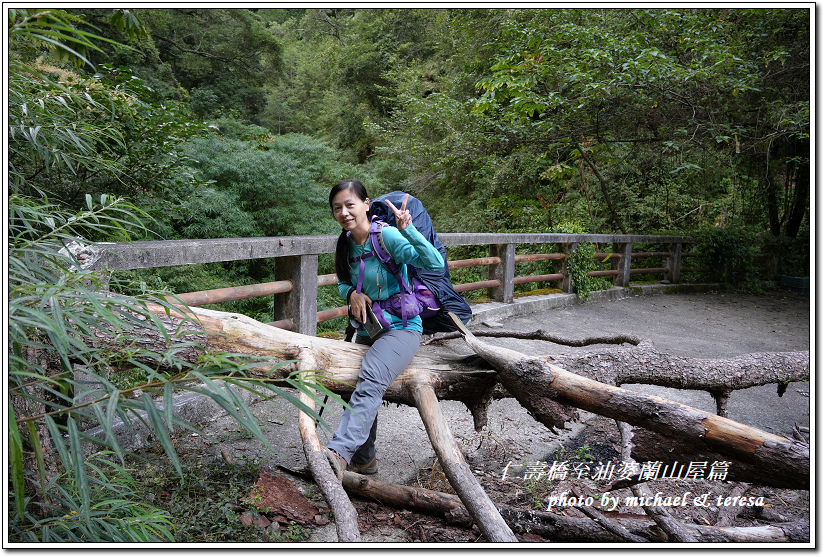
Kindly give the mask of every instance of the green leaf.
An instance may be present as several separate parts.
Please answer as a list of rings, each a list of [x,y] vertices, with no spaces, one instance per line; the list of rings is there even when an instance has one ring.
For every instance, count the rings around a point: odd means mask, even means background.
[[[11,400],[7,400],[9,425],[8,429],[9,435],[9,456],[10,472],[13,488],[15,508],[19,519],[23,519],[25,511],[25,482],[23,470],[23,456],[22,443]]]
[[[143,393],[142,397],[143,403],[142,409],[146,412],[153,429],[160,443],[179,475],[183,474],[181,466],[165,424],[163,422],[152,399],[147,393]]]
[[[171,428],[174,423],[174,409],[173,390],[171,381],[164,384],[163,395],[163,405],[165,421],[167,425]]]
[[[45,416],[46,424],[53,442],[53,445],[57,451],[64,468],[68,470],[71,469],[72,462],[63,440],[63,435],[52,417],[53,416]]]
[[[81,499],[81,508],[80,513],[82,517],[87,517],[90,509],[90,492],[82,444],[75,419],[70,417],[67,421],[68,438],[72,456],[72,465],[75,479]]]
[[[37,466],[37,470],[40,481],[41,491],[45,494],[47,485],[46,470],[41,440],[36,425],[33,421],[28,421],[27,425],[32,446],[35,453],[35,457]]]

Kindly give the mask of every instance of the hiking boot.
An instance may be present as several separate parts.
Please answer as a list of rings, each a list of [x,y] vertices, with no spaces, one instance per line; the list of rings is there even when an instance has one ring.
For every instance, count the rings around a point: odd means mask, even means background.
[[[365,463],[357,463],[353,462],[347,467],[347,471],[353,472],[358,474],[371,475],[376,474],[378,470],[376,458],[374,458],[370,461]]]
[[[347,466],[346,461],[338,453],[331,449],[325,446],[325,451],[327,459],[329,462],[333,472],[336,476],[339,482],[341,483]]]

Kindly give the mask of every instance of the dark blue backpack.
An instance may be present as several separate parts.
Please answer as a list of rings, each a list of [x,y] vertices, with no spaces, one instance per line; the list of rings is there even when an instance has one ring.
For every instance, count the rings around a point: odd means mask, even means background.
[[[434,229],[431,218],[419,200],[409,194],[406,207],[409,211],[415,228],[439,251],[444,261],[444,266],[439,271],[431,271],[407,265],[409,284],[404,284],[395,263],[382,245],[380,230],[380,222],[396,226],[394,214],[385,201],[389,200],[396,207],[401,207],[407,194],[400,191],[395,191],[371,200],[370,211],[373,216],[372,230],[370,234],[373,249],[386,269],[395,275],[401,288],[401,313],[397,313],[395,307],[388,310],[401,317],[405,307],[408,314],[421,315],[424,335],[457,330],[447,314],[453,313],[460,318],[463,323],[467,323],[472,315],[471,309],[462,296],[455,291],[451,283],[447,260],[446,250]],[[415,314],[416,306],[420,307],[420,312]]]

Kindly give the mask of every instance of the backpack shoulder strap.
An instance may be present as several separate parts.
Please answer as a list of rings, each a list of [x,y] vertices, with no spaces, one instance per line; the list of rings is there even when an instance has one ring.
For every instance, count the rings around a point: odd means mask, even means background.
[[[380,220],[375,217],[370,232],[370,238],[373,251],[380,261],[390,272],[394,273],[398,272],[398,266],[391,255],[388,251],[383,241],[382,228],[388,224]]]
[[[370,230],[370,238],[373,251],[378,258],[380,262],[388,271],[394,275],[399,285],[409,293],[414,292],[408,283],[404,280],[399,267],[392,256],[388,251],[383,241],[382,228],[387,224],[378,218],[380,217],[373,217],[373,224]]]

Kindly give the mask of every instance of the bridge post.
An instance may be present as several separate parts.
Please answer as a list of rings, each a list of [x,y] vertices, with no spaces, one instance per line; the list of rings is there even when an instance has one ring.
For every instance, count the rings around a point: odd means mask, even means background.
[[[614,277],[613,284],[616,286],[627,286],[630,281],[630,276],[632,248],[633,244],[630,242],[625,243],[615,243],[613,249],[614,252],[622,256],[619,258],[614,258],[611,263],[611,268],[620,272]]]
[[[489,251],[491,257],[499,257],[501,261],[499,264],[495,264],[489,265],[489,280],[498,280],[501,286],[489,288],[489,295],[493,300],[505,303],[514,303],[514,285],[516,244],[490,244]]]
[[[312,336],[316,335],[317,328],[318,266],[318,255],[308,255],[278,257],[275,264],[275,274],[276,280],[290,280],[294,286],[290,292],[274,295],[274,321],[288,319],[292,321],[292,331],[298,333]]]
[[[580,242],[572,242],[568,243],[562,244],[560,246],[566,257],[562,260],[561,271],[564,275],[561,286],[561,291],[568,293],[574,293],[575,290],[571,275],[569,272],[569,266],[568,262],[571,255],[577,248]]]
[[[682,246],[682,242],[674,242],[669,245],[670,255],[667,260],[666,267],[667,268],[666,279],[673,283],[679,282],[680,277]]]

